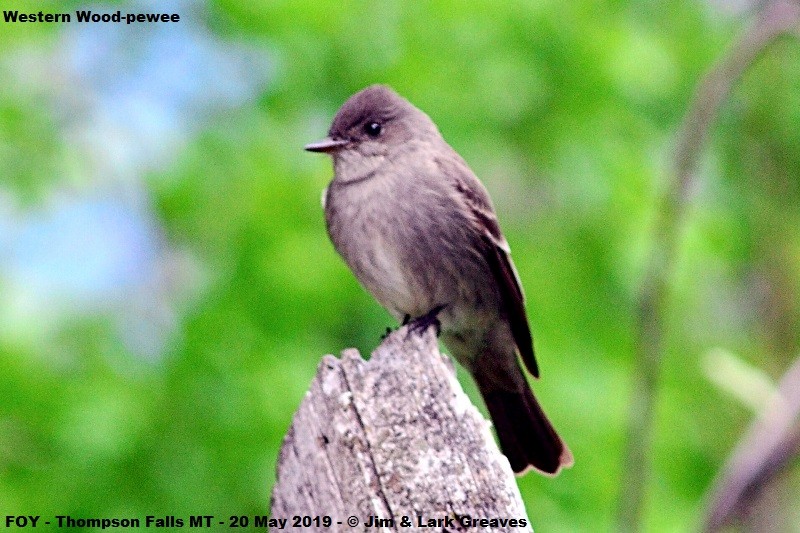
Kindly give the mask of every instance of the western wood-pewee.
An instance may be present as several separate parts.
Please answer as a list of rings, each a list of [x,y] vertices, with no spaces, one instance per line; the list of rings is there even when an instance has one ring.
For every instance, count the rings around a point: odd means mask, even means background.
[[[328,232],[335,247],[364,287],[397,319],[415,319],[411,326],[424,327],[436,322],[445,345],[475,379],[491,415],[502,450],[516,473],[525,473],[530,466],[550,476],[573,464],[571,452],[555,431],[533,395],[517,358],[518,353],[532,375],[539,375],[524,305],[523,291],[487,191],[460,156],[443,139],[432,119],[386,86],[373,85],[355,94],[339,108],[325,140],[305,146],[308,151],[328,153],[333,159],[334,177],[323,197]]]

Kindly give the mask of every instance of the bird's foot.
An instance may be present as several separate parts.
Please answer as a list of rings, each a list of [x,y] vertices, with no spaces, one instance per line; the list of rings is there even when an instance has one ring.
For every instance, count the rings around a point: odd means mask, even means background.
[[[393,328],[387,326],[384,335],[383,333],[380,338],[382,342],[384,340],[390,335],[398,328]],[[405,314],[400,327],[407,325],[411,320],[410,314]]]
[[[408,332],[410,336],[411,333],[423,334],[431,325],[435,327],[436,334],[437,338],[441,332],[441,324],[438,318],[438,314],[447,306],[443,304],[435,307],[425,314],[410,321],[410,324]]]

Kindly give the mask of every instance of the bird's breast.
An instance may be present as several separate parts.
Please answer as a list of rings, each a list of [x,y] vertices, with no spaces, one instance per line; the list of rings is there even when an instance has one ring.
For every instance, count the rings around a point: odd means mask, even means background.
[[[430,290],[420,284],[415,268],[410,259],[413,255],[408,249],[414,245],[412,236],[407,234],[408,222],[407,206],[400,202],[378,178],[375,183],[332,184],[329,190],[325,209],[328,232],[336,249],[365,288],[388,310],[398,318],[408,314],[414,316],[424,313],[429,303]]]
[[[397,318],[422,316],[438,305],[447,306],[440,316],[444,328],[475,321],[473,314],[483,314],[487,308],[496,315],[498,293],[479,248],[481,239],[433,168],[424,164],[424,158],[388,173],[377,172],[371,179],[355,183],[339,183],[335,180],[329,187],[325,211],[328,231],[335,247],[361,283],[379,302]]]

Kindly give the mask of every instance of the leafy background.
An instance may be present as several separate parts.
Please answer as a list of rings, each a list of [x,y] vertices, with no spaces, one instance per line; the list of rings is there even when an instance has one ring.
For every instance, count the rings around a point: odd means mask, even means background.
[[[327,240],[318,197],[333,173],[326,158],[302,152],[302,145],[323,136],[337,107],[352,93],[374,82],[388,83],[435,119],[446,139],[463,155],[491,192],[524,285],[543,378],[533,387],[574,453],[577,465],[554,480],[530,474],[518,481],[536,531],[613,530],[630,393],[636,298],[658,202],[670,177],[678,127],[700,76],[728,49],[751,15],[747,5],[716,2],[404,2],[220,1],[205,2],[106,2],[88,8],[180,12],[178,25],[0,24],[0,352],[0,501],[6,514],[102,516],[266,514],[279,445],[322,355],[353,346],[368,354],[391,319],[357,284]],[[670,292],[665,355],[650,467],[644,526],[647,531],[683,531],[699,525],[706,491],[753,414],[743,399],[759,396],[758,383],[779,377],[797,351],[800,277],[800,46],[787,37],[761,57],[727,100],[702,159]],[[24,11],[70,12],[87,6],[76,1],[4,4]],[[744,383],[723,362],[747,367]]]

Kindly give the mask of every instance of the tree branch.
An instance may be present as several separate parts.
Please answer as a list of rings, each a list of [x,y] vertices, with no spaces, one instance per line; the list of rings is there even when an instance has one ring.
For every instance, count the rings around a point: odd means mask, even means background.
[[[720,107],[736,82],[759,55],[779,36],[796,26],[800,17],[800,5],[797,0],[774,0],[766,3],[755,22],[742,36],[736,45],[701,81],[683,121],[675,154],[674,178],[665,196],[660,214],[655,224],[653,248],[647,264],[637,300],[638,327],[628,433],[624,460],[618,516],[618,530],[623,531],[639,531],[648,473],[648,454],[651,447],[651,430],[656,391],[663,348],[663,327],[667,288],[675,261],[677,245],[684,220],[688,196],[693,187],[695,169],[710,129]]]
[[[731,520],[744,514],[748,506],[760,491],[800,450],[800,359],[798,357],[782,378],[777,392],[737,445],[709,494],[710,503],[705,526],[706,531],[716,531],[728,524]]]

